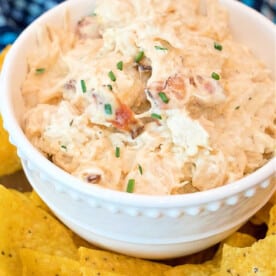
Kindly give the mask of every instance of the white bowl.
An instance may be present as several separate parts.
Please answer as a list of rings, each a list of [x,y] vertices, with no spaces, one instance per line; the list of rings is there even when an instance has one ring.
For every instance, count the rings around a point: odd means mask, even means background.
[[[167,196],[151,196],[132,194],[104,189],[86,184],[65,172],[46,159],[37,149],[33,147],[24,134],[20,124],[24,109],[20,88],[26,74],[26,56],[35,47],[36,25],[50,22],[60,26],[62,22],[62,15],[66,7],[70,10],[75,23],[81,16],[93,10],[95,4],[93,0],[79,0],[77,1],[67,1],[51,10],[42,16],[27,28],[13,45],[5,62],[1,78],[1,105],[4,124],[10,135],[11,142],[18,148],[18,153],[21,158],[25,172],[32,186],[60,219],[82,237],[100,246],[123,253],[139,257],[158,259],[176,257],[190,254],[208,247],[218,242],[236,230],[264,205],[275,190],[275,185],[268,181],[275,172],[276,164],[275,158],[253,173],[236,182],[211,190],[190,194]],[[249,8],[235,1],[229,0],[220,1],[229,11],[232,31],[236,39],[250,47],[267,65],[275,73],[275,49],[276,33],[275,26],[261,15]]]

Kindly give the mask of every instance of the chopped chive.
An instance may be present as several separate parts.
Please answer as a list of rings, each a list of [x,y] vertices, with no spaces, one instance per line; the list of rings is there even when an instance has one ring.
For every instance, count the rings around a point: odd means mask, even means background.
[[[143,174],[143,169],[141,165],[139,163],[138,165],[138,169],[141,175]]]
[[[135,184],[135,179],[129,179],[128,182],[126,192],[131,193],[133,193]]]
[[[168,50],[168,48],[161,46],[155,45],[157,46],[154,46],[156,50]]]
[[[105,112],[107,115],[111,115],[112,113],[112,108],[111,104],[105,104],[104,107]]]
[[[72,126],[74,121],[73,119],[72,119],[69,124],[69,126]]]
[[[122,71],[123,69],[123,62],[121,61],[119,61],[116,66],[118,70]]]
[[[115,155],[118,159],[120,156],[120,148],[118,147],[116,147],[115,151]]]
[[[161,99],[164,103],[168,103],[169,102],[169,98],[167,96],[164,92],[159,92],[158,94]]]
[[[151,116],[152,118],[160,120],[162,119],[161,115],[154,113],[152,113]]]
[[[108,84],[107,86],[111,92],[113,89],[112,85]]]
[[[36,70],[36,74],[41,74],[45,72],[45,68],[37,68]]]
[[[84,80],[79,81],[81,82],[81,84],[82,92],[85,93],[87,92],[87,89],[86,84]]]
[[[236,110],[240,109],[240,106],[236,106],[235,109]]]
[[[222,51],[223,47],[222,45],[216,42],[214,42],[214,48],[219,51]]]
[[[144,56],[144,51],[138,51],[140,52],[136,55],[135,60],[135,62],[139,63],[143,58]]]
[[[109,78],[114,82],[116,81],[116,77],[112,71],[111,70],[108,74]]]
[[[67,150],[67,147],[65,145],[61,145],[61,148],[65,150]]]
[[[220,75],[214,72],[211,74],[211,77],[216,80],[219,80],[220,79]]]
[[[97,16],[96,12],[94,12],[90,15],[93,17],[93,16]]]

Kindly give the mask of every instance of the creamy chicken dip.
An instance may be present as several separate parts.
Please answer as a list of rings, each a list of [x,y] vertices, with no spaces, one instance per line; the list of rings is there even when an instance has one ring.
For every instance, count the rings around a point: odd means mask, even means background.
[[[227,11],[215,0],[166,0],[162,1],[152,0],[100,0],[95,11],[80,19],[76,26],[69,25],[70,14],[66,14],[64,27],[42,26],[38,33],[38,46],[28,59],[28,72],[22,87],[22,92],[27,110],[24,120],[24,131],[30,140],[47,158],[66,171],[89,184],[121,191],[153,195],[167,195],[194,192],[210,189],[230,183],[257,169],[272,157],[275,146],[275,85],[267,68],[248,48],[234,41],[230,32]]]

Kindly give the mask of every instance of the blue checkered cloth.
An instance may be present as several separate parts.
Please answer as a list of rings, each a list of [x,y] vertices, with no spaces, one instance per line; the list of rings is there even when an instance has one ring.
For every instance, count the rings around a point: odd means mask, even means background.
[[[247,5],[252,7],[262,13],[272,21],[275,23],[276,23],[276,0],[242,0],[240,1]]]
[[[16,38],[23,29],[42,13],[47,10],[51,8],[55,5],[63,1],[64,0],[0,0],[0,51],[8,44],[13,43]],[[252,7],[261,12],[275,23],[276,23],[276,0],[242,0],[240,1]]]
[[[22,30],[28,25],[35,19],[45,11],[51,8],[63,0],[0,0],[0,51],[8,44],[12,44]]]

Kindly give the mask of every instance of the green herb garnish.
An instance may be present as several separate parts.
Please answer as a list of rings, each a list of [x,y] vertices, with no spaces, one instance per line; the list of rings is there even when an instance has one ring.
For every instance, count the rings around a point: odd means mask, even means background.
[[[111,71],[108,73],[108,75],[111,80],[111,81],[115,82],[116,81],[116,77],[114,73]]]
[[[162,119],[161,115],[154,113],[152,113],[151,116],[152,118],[160,120]]]
[[[169,102],[169,98],[167,96],[164,92],[159,92],[158,94],[161,99],[164,103],[168,103]]]
[[[107,86],[111,92],[113,89],[112,85],[108,84]]]
[[[83,93],[86,93],[87,91],[87,89],[86,84],[84,80],[79,81],[81,82],[81,88]]]
[[[157,46],[154,46],[156,50],[164,50],[162,51],[167,50],[168,50],[168,48],[161,46],[155,45]]]
[[[220,79],[220,75],[214,72],[211,74],[211,77],[216,80],[219,80]]]
[[[214,48],[219,51],[222,51],[223,47],[222,45],[216,42],[214,42]]]
[[[36,70],[36,74],[40,74],[44,73],[46,69],[44,68],[37,68]]]
[[[140,51],[136,56],[135,58],[135,62],[138,63],[143,59],[144,55],[144,51]]]
[[[139,163],[138,165],[138,169],[141,175],[143,174],[143,169],[141,165]]]
[[[115,151],[115,155],[118,159],[120,156],[120,148],[118,147],[116,147]]]
[[[116,66],[118,70],[122,71],[123,69],[123,62],[121,61],[119,61]]]
[[[111,104],[105,104],[104,107],[105,112],[107,115],[111,115],[112,113],[112,108]]]
[[[128,182],[126,192],[131,193],[133,193],[135,184],[135,179],[129,179]]]
[[[67,146],[65,145],[61,145],[61,148],[65,150],[67,150]]]

